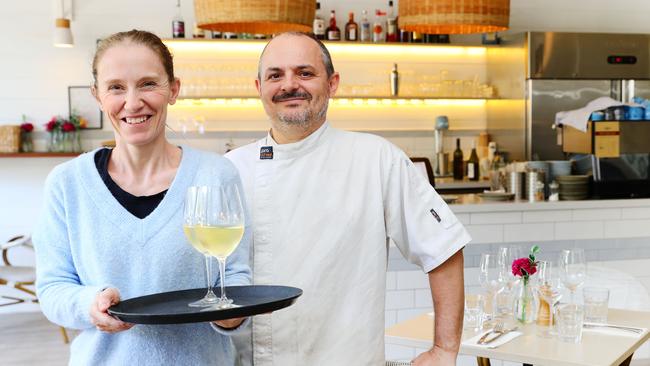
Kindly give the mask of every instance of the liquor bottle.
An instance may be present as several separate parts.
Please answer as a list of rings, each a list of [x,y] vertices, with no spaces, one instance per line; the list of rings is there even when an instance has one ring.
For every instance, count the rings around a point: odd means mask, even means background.
[[[467,173],[468,179],[474,181],[478,181],[480,176],[479,173],[479,161],[476,149],[476,143],[474,140],[470,156],[467,163]]]
[[[394,12],[393,1],[391,0],[389,3],[389,7],[387,19],[386,42],[398,42],[398,35],[397,18]]]
[[[172,34],[173,38],[185,38],[185,24],[182,17],[181,11],[180,0],[177,0],[177,9],[176,14],[172,21]]]
[[[412,41],[412,32],[408,31],[404,29],[399,29],[399,42],[406,43],[411,43]]]
[[[453,154],[453,176],[454,180],[462,180],[464,175],[463,160],[463,153],[460,147],[460,140],[458,137],[456,140],[456,148]]]
[[[358,39],[358,25],[354,20],[354,13],[350,11],[349,16],[349,20],[346,25],[345,28],[345,40],[348,41],[357,41]]]
[[[422,33],[421,33],[414,31],[412,33],[411,40],[412,38],[412,43],[421,43],[423,42],[423,38]]]
[[[362,13],[363,15],[361,23],[360,38],[361,42],[370,42],[372,38],[371,33],[371,26],[367,16],[367,11],[363,9]]]
[[[380,10],[376,10],[376,16],[375,21],[373,25],[373,42],[377,43],[386,41],[386,24],[385,19],[386,13]]]
[[[193,31],[193,38],[206,38],[204,30],[198,27],[198,24],[195,23]]]
[[[341,33],[339,28],[337,27],[336,22],[336,18],[335,11],[331,10],[330,20],[330,24],[328,28],[327,29],[327,40],[332,41],[340,41],[341,39]]]
[[[316,12],[315,17],[313,23],[313,32],[317,39],[321,40],[325,40],[325,22],[320,13],[320,2],[316,2]]]

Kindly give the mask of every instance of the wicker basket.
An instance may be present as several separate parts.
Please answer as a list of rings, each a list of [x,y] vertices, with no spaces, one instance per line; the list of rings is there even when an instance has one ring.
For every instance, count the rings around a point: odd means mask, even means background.
[[[2,125],[0,128],[0,153],[15,153],[19,152],[20,146],[20,132],[21,130],[19,125]]]
[[[195,0],[194,5],[197,24],[200,28],[215,31],[240,33],[241,32],[256,34],[274,34],[289,31],[302,31],[307,32],[311,31],[315,12],[315,1],[309,0]]]
[[[415,31],[427,34],[460,34],[494,32],[509,29],[510,0],[399,0],[399,22],[401,27],[408,31]]]

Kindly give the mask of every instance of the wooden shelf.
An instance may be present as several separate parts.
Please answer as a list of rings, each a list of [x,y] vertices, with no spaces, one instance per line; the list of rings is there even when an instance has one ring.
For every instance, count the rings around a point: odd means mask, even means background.
[[[32,152],[30,153],[0,153],[0,158],[49,158],[70,157],[76,157],[82,153],[65,153],[43,152]]]

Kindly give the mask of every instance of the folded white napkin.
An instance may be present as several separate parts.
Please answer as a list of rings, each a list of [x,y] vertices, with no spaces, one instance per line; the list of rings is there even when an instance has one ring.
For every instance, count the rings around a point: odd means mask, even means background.
[[[477,344],[478,340],[487,333],[492,331],[492,329],[482,332],[475,336],[463,342],[463,345],[476,347],[483,348],[495,348],[500,346],[524,334],[520,331],[512,331],[500,337],[496,340],[488,344]]]
[[[590,102],[584,107],[579,109],[567,111],[563,111],[556,113],[555,122],[556,125],[565,124],[573,127],[581,131],[586,132],[589,119],[592,112],[602,110],[614,106],[620,106],[624,104],[614,99],[607,97],[600,97]]]

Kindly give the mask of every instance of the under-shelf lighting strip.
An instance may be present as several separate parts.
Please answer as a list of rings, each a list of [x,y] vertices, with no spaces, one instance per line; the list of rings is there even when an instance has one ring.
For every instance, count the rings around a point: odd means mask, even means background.
[[[486,99],[402,99],[398,98],[394,99],[380,98],[334,98],[330,100],[332,106],[350,107],[354,106],[385,107],[389,106],[406,107],[448,106],[471,107],[480,107],[485,105]],[[198,99],[179,99],[176,106],[183,107],[262,107],[262,102],[257,98],[202,98]]]

